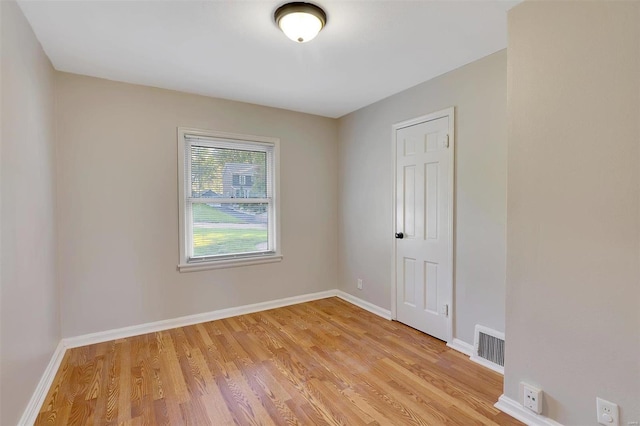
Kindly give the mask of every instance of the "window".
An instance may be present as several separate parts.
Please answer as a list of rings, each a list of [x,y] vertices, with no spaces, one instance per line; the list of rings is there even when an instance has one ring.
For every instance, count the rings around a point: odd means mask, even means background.
[[[280,261],[277,191],[278,187],[278,139],[240,135],[190,129],[178,128],[180,259],[178,270],[183,271],[196,270]]]

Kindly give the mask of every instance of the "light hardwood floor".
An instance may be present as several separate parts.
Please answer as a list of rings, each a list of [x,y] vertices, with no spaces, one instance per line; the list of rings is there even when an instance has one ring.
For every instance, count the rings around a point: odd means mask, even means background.
[[[467,357],[446,347],[444,343],[399,323],[384,320],[335,297],[307,303],[68,350],[35,424],[40,424],[223,425],[230,424],[327,425],[361,425],[522,424],[492,407],[502,391],[502,376],[469,361]]]

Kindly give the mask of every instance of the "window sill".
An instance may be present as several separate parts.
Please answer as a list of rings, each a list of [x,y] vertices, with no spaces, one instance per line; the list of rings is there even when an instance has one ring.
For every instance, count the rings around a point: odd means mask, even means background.
[[[279,262],[283,259],[282,255],[277,254],[273,255],[258,257],[253,257],[234,259],[220,260],[204,262],[199,262],[180,264],[176,267],[179,272],[192,272],[215,269],[220,269],[255,265]]]

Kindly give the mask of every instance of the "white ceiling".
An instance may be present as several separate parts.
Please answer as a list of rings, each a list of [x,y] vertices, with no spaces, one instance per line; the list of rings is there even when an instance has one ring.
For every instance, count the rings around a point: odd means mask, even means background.
[[[299,45],[286,38],[273,22],[273,13],[283,0],[171,1],[32,1],[22,0],[20,5],[55,68],[63,71],[282,108],[336,118],[506,47],[506,11],[519,1],[355,1],[315,0],[327,13],[327,25],[314,41]]]

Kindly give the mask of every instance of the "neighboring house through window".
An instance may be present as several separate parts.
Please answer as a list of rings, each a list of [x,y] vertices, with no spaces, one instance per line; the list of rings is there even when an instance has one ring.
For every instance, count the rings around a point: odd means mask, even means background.
[[[281,260],[278,233],[278,139],[222,133],[192,129],[178,128],[180,257],[179,270],[193,270],[269,262]]]
[[[260,176],[255,176],[260,172],[259,165],[243,163],[229,163],[224,166],[223,173],[223,180],[224,186],[222,192],[230,197],[243,198],[250,198],[254,184],[254,182],[259,182]]]

